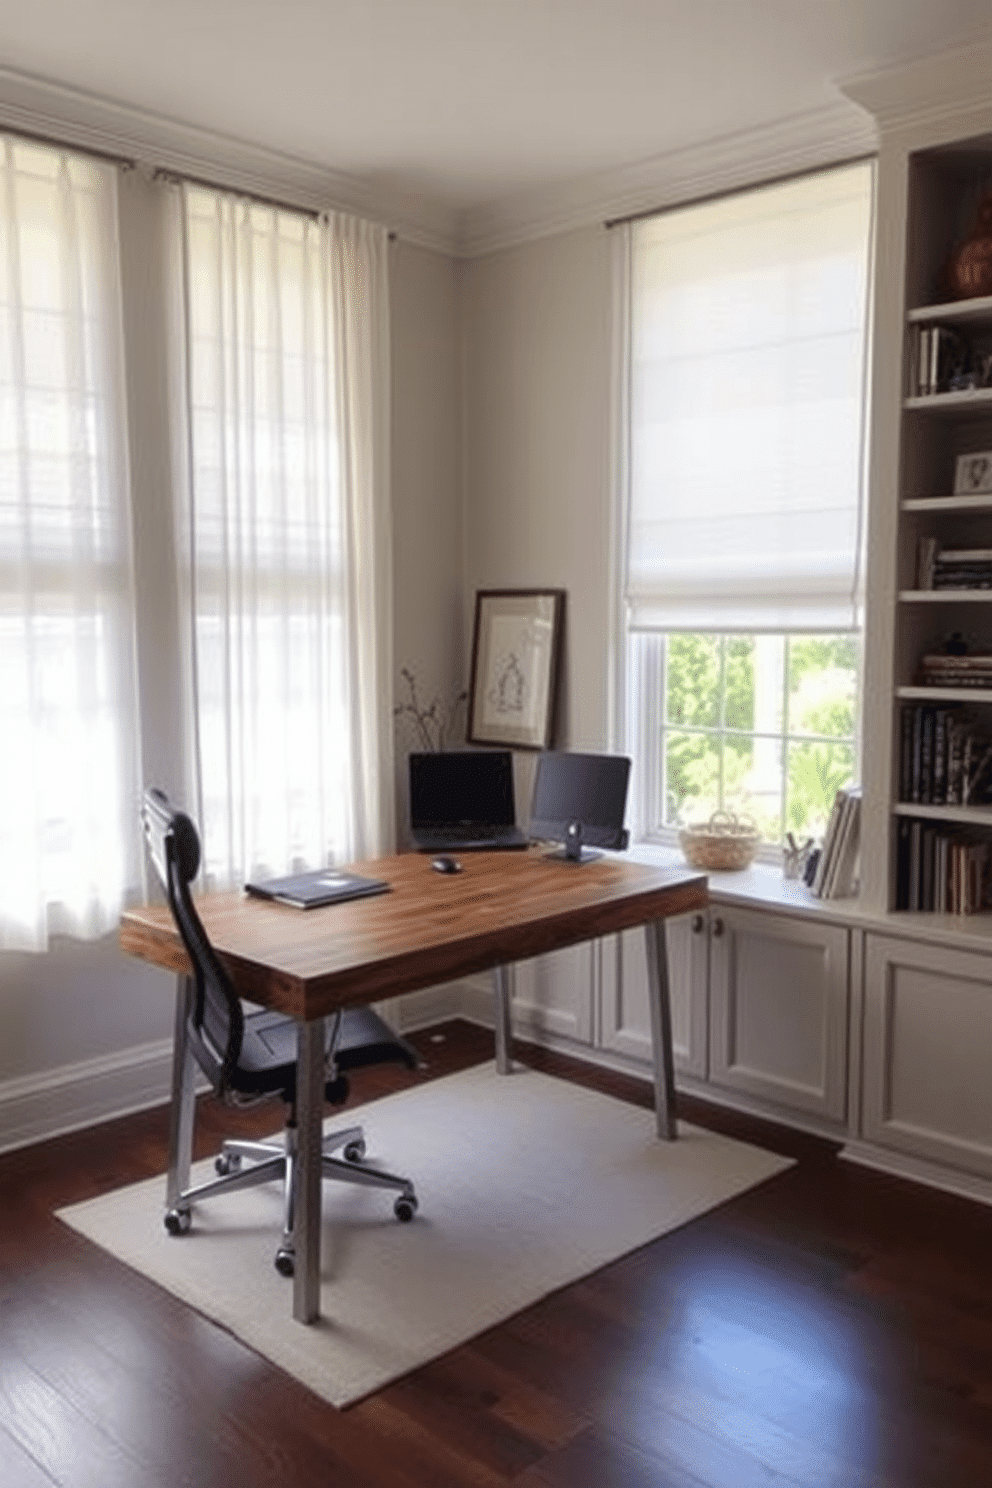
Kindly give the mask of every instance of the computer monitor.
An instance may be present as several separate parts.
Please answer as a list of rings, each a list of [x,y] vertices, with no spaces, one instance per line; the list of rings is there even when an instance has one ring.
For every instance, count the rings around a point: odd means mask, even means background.
[[[588,851],[586,845],[617,850],[624,850],[630,842],[624,819],[631,761],[626,756],[547,751],[538,757],[529,829],[531,838],[561,842],[564,848],[550,855],[573,862],[590,861],[601,854]]]

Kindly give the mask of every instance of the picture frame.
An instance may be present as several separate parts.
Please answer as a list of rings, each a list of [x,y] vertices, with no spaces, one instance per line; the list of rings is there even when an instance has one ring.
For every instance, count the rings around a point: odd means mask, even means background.
[[[481,590],[476,592],[466,739],[469,743],[538,750],[550,748],[553,742],[565,599],[564,589],[522,590]]]
[[[960,454],[956,460],[954,495],[981,494],[992,494],[992,451]]]

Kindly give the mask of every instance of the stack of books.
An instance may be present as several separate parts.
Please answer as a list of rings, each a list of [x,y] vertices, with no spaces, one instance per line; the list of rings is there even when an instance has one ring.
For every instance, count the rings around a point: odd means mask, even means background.
[[[992,738],[973,713],[957,705],[935,706],[920,704],[904,706],[901,712],[899,799],[902,803],[933,805],[986,805],[992,802]]]
[[[896,908],[901,910],[969,915],[985,910],[990,904],[992,841],[973,832],[910,818],[901,818],[898,823]]]
[[[972,687],[979,688],[992,687],[992,653],[972,653],[961,655],[941,653],[931,653],[923,656],[918,666],[917,681],[920,686]]]
[[[974,358],[971,345],[958,331],[946,326],[935,325],[920,327],[916,332],[913,345],[913,358],[910,377],[910,395],[927,396],[942,392],[955,391],[975,386],[978,380],[973,367]]]
[[[861,786],[853,786],[837,791],[810,889],[815,896],[825,899],[849,898],[857,889],[860,840]]]
[[[970,548],[956,549],[942,548],[936,538],[929,537],[921,540],[919,549],[917,583],[920,590],[980,590],[992,588],[992,548]]]

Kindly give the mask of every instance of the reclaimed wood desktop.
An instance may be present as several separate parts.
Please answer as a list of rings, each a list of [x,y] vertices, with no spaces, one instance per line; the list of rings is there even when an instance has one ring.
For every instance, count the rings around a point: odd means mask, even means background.
[[[649,977],[658,1136],[675,1138],[674,1089],[665,919],[707,905],[707,878],[694,872],[658,868],[608,856],[580,865],[557,861],[533,847],[526,851],[464,853],[460,874],[439,874],[425,855],[405,854],[353,866],[359,871],[389,881],[391,893],[304,911],[237,892],[204,895],[196,903],[207,933],[242,996],[290,1015],[298,1021],[299,1057],[298,1096],[299,1173],[293,1311],[300,1322],[314,1322],[319,1310],[324,1019],[346,1006],[374,1002],[484,971],[494,972],[497,1068],[510,1072],[509,966],[518,961],[631,928],[645,926]],[[131,955],[178,973],[169,1192],[188,1185],[192,1137],[192,1080],[183,1037],[190,966],[167,906],[127,910],[120,922],[120,945]]]

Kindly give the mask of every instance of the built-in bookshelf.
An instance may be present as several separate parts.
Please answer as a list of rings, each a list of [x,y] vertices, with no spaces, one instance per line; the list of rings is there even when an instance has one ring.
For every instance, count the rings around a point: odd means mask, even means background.
[[[893,674],[890,909],[966,915],[987,911],[992,902],[992,295],[956,300],[948,291],[946,270],[951,253],[973,228],[979,202],[992,191],[992,140],[980,140],[911,155],[908,168],[906,294],[900,448],[897,576]]]

